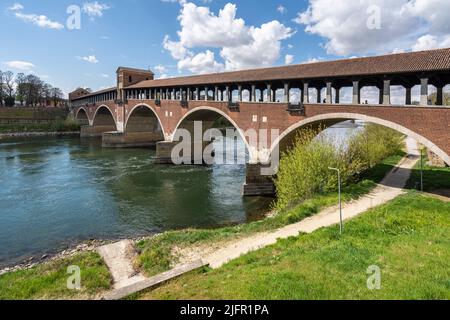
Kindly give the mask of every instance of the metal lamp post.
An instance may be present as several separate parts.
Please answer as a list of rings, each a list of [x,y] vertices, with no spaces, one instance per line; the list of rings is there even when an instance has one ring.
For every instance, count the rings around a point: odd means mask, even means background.
[[[339,202],[340,221],[340,233],[342,236],[343,230],[343,222],[342,207],[341,188],[341,174],[339,169],[330,167],[329,170],[336,171],[338,175],[338,184]]]

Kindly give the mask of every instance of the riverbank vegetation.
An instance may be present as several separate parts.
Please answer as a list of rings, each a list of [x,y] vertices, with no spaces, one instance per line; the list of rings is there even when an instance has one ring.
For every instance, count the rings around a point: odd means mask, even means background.
[[[260,232],[274,230],[288,224],[295,223],[320,212],[325,208],[336,204],[338,200],[336,176],[327,167],[336,166],[346,171],[346,178],[342,193],[343,201],[349,201],[360,197],[370,192],[384,177],[404,157],[402,136],[390,130],[369,125],[363,131],[352,138],[347,149],[336,146],[333,142],[322,137],[312,140],[317,136],[318,132],[314,130],[306,130],[300,133],[293,148],[283,156],[280,165],[280,174],[277,179],[277,187],[282,187],[284,192],[280,202],[280,192],[274,206],[274,215],[263,220],[242,225],[228,227],[209,230],[202,230],[192,229],[167,232],[147,240],[137,243],[141,252],[136,263],[146,275],[154,275],[167,270],[179,261],[175,253],[176,249],[207,243],[212,244],[226,240],[237,239]],[[374,144],[372,151],[364,152],[360,149],[367,150],[367,140]],[[347,152],[360,153],[354,161]],[[312,187],[308,189],[301,179],[307,179]],[[295,185],[295,181],[300,185],[304,185],[301,190]],[[290,195],[294,201],[285,201]],[[295,171],[295,164],[302,168]],[[288,174],[294,176],[297,180],[291,179]],[[307,165],[298,162],[305,160]],[[290,192],[289,188],[295,191]],[[325,162],[317,165],[321,161]]]
[[[315,130],[309,128],[299,131],[292,147],[287,150],[281,157],[279,171],[275,181],[277,192],[276,209],[281,210],[296,204],[317,194],[323,194],[336,190],[337,183],[337,174],[329,168],[336,168],[340,170],[343,187],[367,178],[373,178],[379,182],[387,172],[380,169],[372,172],[368,171],[379,164],[383,159],[400,154],[403,147],[403,136],[391,129],[371,124],[367,124],[364,129],[351,136],[346,145],[338,145],[330,135],[319,135],[322,129]]]
[[[35,132],[39,133],[46,132],[76,132],[80,131],[80,125],[75,119],[71,118],[64,119],[66,120],[61,119],[55,120],[48,123],[33,123],[23,124],[19,123],[9,124],[0,124],[0,134],[2,133],[6,134],[11,133],[26,133]]]
[[[207,270],[191,273],[149,292],[139,295],[140,299],[450,299],[449,285],[450,271],[448,264],[450,257],[450,218],[450,204],[411,191],[411,192],[346,223],[344,235],[340,236],[337,227],[324,228],[313,233],[279,241],[274,245],[243,256],[216,270]],[[368,278],[374,272],[367,273],[370,266],[378,267],[381,272],[381,288],[377,290],[369,290],[367,284]]]
[[[90,299],[98,297],[103,292],[110,289],[112,281],[108,269],[99,255],[93,252],[86,252],[73,257],[45,263],[31,269],[8,273],[0,276],[0,300],[59,299]],[[67,280],[72,275],[68,273],[68,266],[76,266],[80,268],[81,274],[81,290],[67,289]]]

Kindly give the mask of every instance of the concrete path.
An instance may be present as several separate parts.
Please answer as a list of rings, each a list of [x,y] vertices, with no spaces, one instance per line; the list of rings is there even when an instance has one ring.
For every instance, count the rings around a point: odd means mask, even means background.
[[[293,236],[297,236],[301,233],[311,233],[321,228],[337,224],[340,222],[338,206],[324,210],[317,215],[306,219],[298,223],[284,227],[274,232],[257,234],[248,238],[242,239],[230,244],[203,257],[203,261],[208,262],[211,268],[218,268],[230,261],[248,253],[276,243],[278,239],[284,239]],[[343,208],[343,214],[344,220],[348,220],[357,216],[373,208],[386,203],[404,193],[403,189],[410,176],[411,170],[420,158],[416,142],[408,138],[406,142],[408,155],[401,161],[369,195],[365,196],[358,200],[344,205]]]
[[[136,272],[133,266],[133,260],[136,256],[136,252],[132,241],[128,240],[124,240],[122,241],[107,245],[97,248],[97,252],[101,255],[109,269],[114,281],[114,288],[119,289],[136,283],[146,279],[143,275]]]

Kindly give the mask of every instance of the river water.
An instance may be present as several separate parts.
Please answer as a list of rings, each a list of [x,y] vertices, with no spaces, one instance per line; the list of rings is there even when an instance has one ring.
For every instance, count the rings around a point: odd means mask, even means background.
[[[4,140],[0,140],[0,267],[15,264],[32,256],[36,257],[61,250],[80,242],[92,239],[117,239],[149,235],[168,230],[190,227],[213,227],[243,223],[261,218],[270,206],[272,198],[245,198],[241,197],[242,185],[245,180],[245,165],[181,166],[154,165],[155,151],[148,149],[102,149],[100,140],[82,140],[78,138],[61,138],[45,137]],[[353,129],[346,126],[328,130],[330,135],[346,137]],[[237,147],[244,148],[242,144]]]

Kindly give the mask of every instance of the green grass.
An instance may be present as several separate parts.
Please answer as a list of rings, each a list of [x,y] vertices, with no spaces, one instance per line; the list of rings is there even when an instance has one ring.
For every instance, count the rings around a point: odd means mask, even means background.
[[[94,298],[104,291],[110,289],[111,280],[109,272],[101,257],[96,253],[83,253],[71,258],[64,259],[43,264],[28,270],[19,271],[10,273],[0,276],[0,300],[63,299],[83,299]],[[80,267],[81,273],[81,290],[71,290],[67,289],[67,279],[71,275],[67,273],[68,266],[76,266]]]
[[[442,189],[450,189],[450,167],[443,168],[431,167],[427,165],[428,159],[426,155],[423,155],[423,171],[424,191],[432,191]],[[415,167],[411,174],[411,177],[407,183],[407,187],[411,189],[420,189],[420,161]]]
[[[32,132],[75,132],[80,130],[80,125],[71,120],[57,120],[50,123],[44,124],[0,124],[0,133],[11,133]]]
[[[191,229],[175,231],[169,231],[150,239],[141,241],[137,245],[141,253],[137,259],[137,263],[145,274],[151,276],[169,270],[172,265],[178,260],[172,253],[174,247],[187,247],[196,244],[200,244],[216,242],[227,240],[235,239],[261,232],[274,230],[289,224],[295,223],[318,213],[325,208],[334,205],[338,203],[338,194],[337,193],[319,194],[295,206],[280,212],[273,217],[267,218],[263,220],[245,224],[223,228],[202,230],[203,229]],[[377,182],[381,181],[388,172],[400,161],[405,153],[399,153],[384,160],[364,174],[364,180],[344,188],[342,196],[344,201],[348,201],[360,198],[375,188]]]
[[[147,299],[450,299],[450,204],[424,196],[416,192],[411,192],[346,223],[343,237],[339,235],[337,226],[322,229],[309,235],[301,235],[284,240],[280,240],[277,244],[244,256],[216,270],[206,270],[189,274],[149,292],[141,294],[138,298]],[[367,285],[367,268],[373,264],[381,268],[381,290],[368,290]]]

